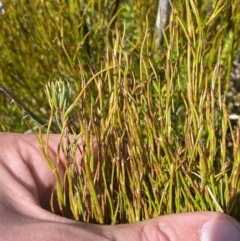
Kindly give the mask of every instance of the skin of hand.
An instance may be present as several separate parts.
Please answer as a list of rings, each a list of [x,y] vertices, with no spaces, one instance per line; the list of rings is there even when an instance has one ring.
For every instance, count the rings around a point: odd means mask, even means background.
[[[107,240],[118,241],[226,241],[240,240],[240,228],[238,222],[226,215],[221,213],[207,212],[185,213],[162,216],[133,224],[127,224],[111,226],[109,225],[100,225],[77,222],[54,214],[49,211],[49,201],[51,193],[55,185],[55,179],[51,170],[43,158],[39,148],[36,136],[10,133],[0,133],[0,240],[6,241],[10,240],[27,241],[40,241],[45,240],[64,241],[68,240],[75,241],[103,241]],[[51,135],[49,141],[49,146],[51,158],[55,160],[59,135]],[[62,172],[64,172],[64,164],[61,162]],[[80,152],[78,157],[81,158]]]

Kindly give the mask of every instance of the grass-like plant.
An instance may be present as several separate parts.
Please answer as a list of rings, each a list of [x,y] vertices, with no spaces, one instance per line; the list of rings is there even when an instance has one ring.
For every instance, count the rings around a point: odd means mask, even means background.
[[[16,96],[22,96],[21,101],[35,112],[47,124],[39,130],[39,143],[45,158],[56,177],[57,184],[51,200],[53,211],[60,210],[62,215],[79,221],[109,224],[130,223],[165,214],[189,211],[209,210],[229,213],[239,220],[240,207],[239,203],[240,131],[238,124],[233,127],[229,117],[230,105],[226,98],[229,89],[232,64],[239,51],[239,31],[240,11],[238,1],[200,1],[188,0],[172,2],[172,13],[169,25],[165,31],[160,50],[154,47],[154,26],[157,4],[150,1],[102,1],[98,0],[86,1],[22,1],[16,5],[12,2],[6,4],[6,12],[0,21],[3,32],[0,41],[0,46],[2,53],[0,83],[14,92]],[[30,127],[37,128],[39,123],[28,123],[26,118],[22,124],[16,124],[22,117],[15,105],[10,104],[8,97],[1,97],[7,104],[1,107],[1,129],[22,131]],[[63,151],[66,168],[64,179],[59,178],[58,167],[48,155],[48,145],[43,143],[41,137],[43,133],[61,132],[57,159]],[[80,147],[83,157],[80,163],[76,156]],[[58,206],[53,205],[57,199]],[[10,113],[16,113],[9,117]]]

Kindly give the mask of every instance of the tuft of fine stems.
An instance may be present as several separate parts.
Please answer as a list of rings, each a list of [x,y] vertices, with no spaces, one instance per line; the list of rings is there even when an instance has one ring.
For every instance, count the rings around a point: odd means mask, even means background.
[[[198,1],[188,0],[171,2],[172,12],[168,26],[164,29],[162,42],[159,48],[155,48],[154,37],[157,6],[149,1],[130,1],[126,2],[93,0],[89,1],[55,1],[20,1],[17,7],[11,0],[6,9],[6,13],[0,20],[3,31],[3,57],[0,81],[10,88],[17,89],[16,93],[39,115],[43,115],[49,125],[39,129],[39,143],[44,157],[56,177],[56,189],[49,201],[52,205],[52,211],[60,210],[61,215],[80,221],[106,224],[131,223],[165,214],[192,211],[209,210],[228,213],[239,220],[239,207],[240,129],[238,123],[233,126],[229,116],[231,99],[226,99],[230,85],[232,64],[239,52],[239,5],[237,0],[229,1]],[[42,133],[49,135],[58,128],[60,135],[57,153],[57,159],[63,153],[66,169],[63,180],[60,179],[58,167],[48,155],[48,145],[42,142]],[[27,121],[17,127],[3,114],[1,114],[1,129],[6,130],[35,128],[39,125]],[[9,102],[2,113],[17,112]],[[81,163],[76,155],[80,150],[82,157]],[[20,111],[16,115],[18,119],[24,114]],[[56,200],[59,207],[54,206]]]

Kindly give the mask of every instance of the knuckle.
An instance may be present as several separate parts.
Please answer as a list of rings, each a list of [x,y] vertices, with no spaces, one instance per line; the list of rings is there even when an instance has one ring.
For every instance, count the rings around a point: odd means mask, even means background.
[[[172,226],[168,224],[160,224],[156,225],[146,225],[142,228],[141,235],[141,240],[144,241],[179,241],[177,234]]]

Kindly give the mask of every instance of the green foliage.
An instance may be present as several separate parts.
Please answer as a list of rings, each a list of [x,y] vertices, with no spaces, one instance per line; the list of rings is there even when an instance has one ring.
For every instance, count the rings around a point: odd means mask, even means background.
[[[16,5],[12,2],[6,3],[6,14],[0,18],[0,23],[4,33],[0,38],[1,60],[1,83],[12,90],[28,106],[49,123],[46,129],[40,129],[39,140],[43,155],[53,171],[57,181],[56,193],[52,195],[52,209],[61,211],[63,216],[86,222],[107,223],[130,223],[169,213],[206,210],[225,212],[239,219],[239,201],[240,127],[232,128],[228,113],[228,104],[225,99],[229,84],[232,63],[239,51],[239,5],[237,0],[229,1],[202,1],[186,0],[182,2],[174,1],[170,23],[167,29],[160,50],[154,47],[154,24],[157,4],[150,1],[82,1],[21,1]],[[30,129],[27,120],[20,124],[23,114],[2,94],[0,99],[7,104],[1,106],[1,130],[20,131]],[[65,159],[66,171],[63,181],[59,178],[58,167],[48,155],[47,145],[43,144],[41,138],[42,132],[55,132],[59,128],[61,135],[59,143],[58,159],[62,151]],[[81,162],[76,155],[80,148],[83,155]],[[58,200],[58,209],[53,205],[54,199]],[[46,88],[47,98],[43,90],[49,80]]]

